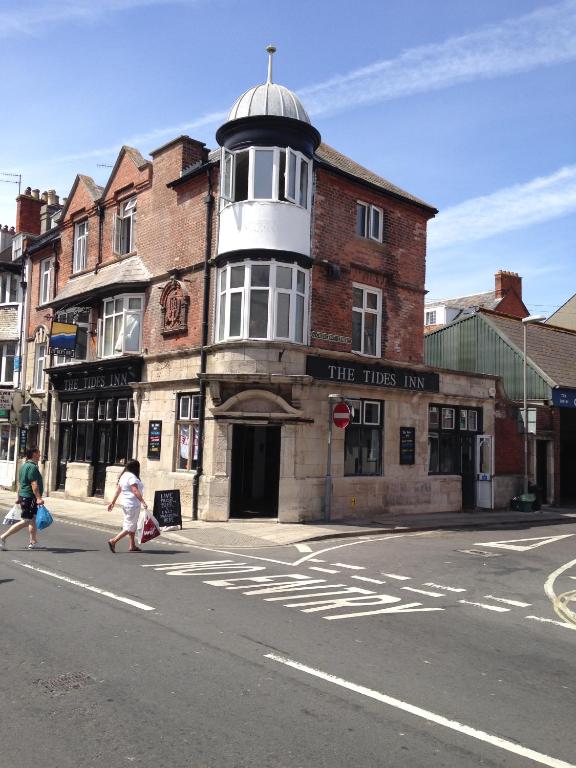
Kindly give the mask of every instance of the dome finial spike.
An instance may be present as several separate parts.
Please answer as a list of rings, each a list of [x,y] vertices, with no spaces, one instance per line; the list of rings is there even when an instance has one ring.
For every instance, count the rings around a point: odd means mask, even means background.
[[[272,84],[272,60],[273,54],[277,51],[276,47],[272,45],[268,45],[266,49],[269,55],[268,68],[268,73],[267,82]]]

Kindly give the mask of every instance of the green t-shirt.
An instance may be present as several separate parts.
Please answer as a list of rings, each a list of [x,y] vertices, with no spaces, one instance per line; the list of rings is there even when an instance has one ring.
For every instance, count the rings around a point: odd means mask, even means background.
[[[29,460],[24,463],[20,469],[19,474],[19,488],[18,492],[20,496],[28,498],[35,495],[32,489],[31,484],[32,481],[36,481],[41,496],[43,493],[43,479],[36,463]]]

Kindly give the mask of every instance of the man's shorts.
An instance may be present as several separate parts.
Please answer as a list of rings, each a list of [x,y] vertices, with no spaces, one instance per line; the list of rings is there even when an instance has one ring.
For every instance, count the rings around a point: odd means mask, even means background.
[[[37,512],[38,505],[35,497],[19,497],[19,502],[21,506],[21,518],[24,520],[32,520]]]

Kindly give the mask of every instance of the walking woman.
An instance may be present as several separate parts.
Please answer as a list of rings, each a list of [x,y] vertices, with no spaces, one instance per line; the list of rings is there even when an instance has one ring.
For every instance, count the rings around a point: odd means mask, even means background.
[[[119,496],[124,515],[123,530],[107,542],[111,552],[115,553],[116,544],[127,535],[130,540],[128,552],[141,552],[142,550],[136,545],[135,536],[141,506],[147,509],[147,505],[143,498],[143,484],[139,477],[140,473],[140,463],[136,460],[130,460],[126,464],[124,469],[119,478],[113,499],[106,509],[111,512]]]

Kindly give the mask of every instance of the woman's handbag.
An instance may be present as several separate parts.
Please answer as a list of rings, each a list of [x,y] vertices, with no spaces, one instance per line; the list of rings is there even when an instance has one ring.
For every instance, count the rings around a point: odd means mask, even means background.
[[[50,513],[44,505],[40,505],[37,509],[36,516],[36,525],[37,529],[42,530],[48,527],[53,523],[53,519]]]
[[[148,510],[142,509],[139,517],[136,534],[136,541],[138,545],[147,543],[161,534],[160,528],[157,519]]]
[[[12,525],[16,523],[21,522],[21,508],[19,503],[15,503],[5,516],[3,520],[3,525]]]

